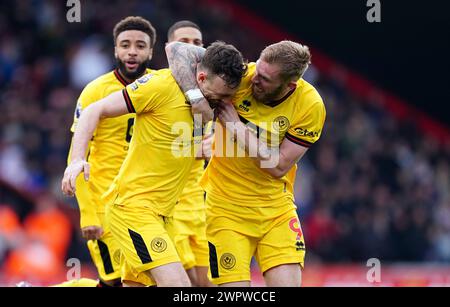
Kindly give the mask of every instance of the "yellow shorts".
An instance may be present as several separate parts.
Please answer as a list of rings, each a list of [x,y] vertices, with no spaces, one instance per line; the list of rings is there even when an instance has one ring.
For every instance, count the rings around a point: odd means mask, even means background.
[[[290,200],[275,206],[267,207],[246,207],[234,205],[207,194],[206,202],[207,210],[207,236],[209,243],[210,261],[209,276],[214,284],[242,281],[251,281],[250,265],[252,256],[255,256],[260,268],[263,273],[271,268],[284,264],[299,263],[303,268],[305,253],[305,244],[295,205]]]
[[[155,286],[156,286],[156,282],[148,272],[139,272],[134,269],[126,262],[125,257],[122,257],[121,266],[121,277],[122,282],[124,282],[131,281],[139,283],[148,287]]]
[[[169,263],[180,262],[176,249],[165,227],[169,227],[171,218],[164,217],[155,213],[149,206],[126,206],[115,204],[108,207],[107,215],[112,233],[122,252],[122,280],[128,280],[140,283],[146,285],[153,285],[154,283],[147,272],[152,269]]]
[[[100,221],[101,221],[104,232],[102,237],[98,240],[88,240],[87,245],[92,259],[97,269],[100,279],[104,281],[111,281],[120,278],[121,255],[120,249],[118,245],[112,235],[107,221],[104,218],[104,213],[100,212],[97,212]]]
[[[209,267],[209,261],[208,242],[206,238],[206,216],[205,209],[195,210],[188,212],[179,212],[175,209],[173,220],[173,226],[169,232],[172,238],[184,268],[187,270],[197,266]]]

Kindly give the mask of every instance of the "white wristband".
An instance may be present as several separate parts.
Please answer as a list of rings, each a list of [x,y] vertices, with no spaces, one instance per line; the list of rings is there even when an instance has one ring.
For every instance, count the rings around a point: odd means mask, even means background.
[[[186,98],[187,96],[188,101],[191,101],[203,98],[205,97],[203,95],[199,88],[195,88],[197,89],[192,89],[187,91],[185,94]]]

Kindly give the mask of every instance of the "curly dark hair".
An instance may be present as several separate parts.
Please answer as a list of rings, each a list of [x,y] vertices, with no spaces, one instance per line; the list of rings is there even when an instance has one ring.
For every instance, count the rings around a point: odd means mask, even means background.
[[[222,78],[230,88],[235,88],[239,86],[241,79],[247,71],[247,64],[244,60],[242,54],[233,46],[220,41],[217,41],[210,45],[206,50],[203,58],[200,64],[201,67]]]
[[[152,49],[156,41],[156,31],[152,25],[149,21],[139,16],[130,16],[123,19],[115,25],[113,32],[114,44],[116,44],[117,38],[119,34],[125,31],[132,30],[136,30],[141,31],[149,35],[150,39],[150,46]]]

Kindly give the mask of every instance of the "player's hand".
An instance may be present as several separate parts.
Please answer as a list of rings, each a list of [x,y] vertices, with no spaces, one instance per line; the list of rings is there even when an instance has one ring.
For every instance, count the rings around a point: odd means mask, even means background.
[[[205,98],[202,98],[195,101],[191,101],[192,114],[194,115],[194,120],[196,120],[198,116],[201,116],[201,123],[202,125],[207,123],[213,119],[213,111],[209,103]]]
[[[64,194],[70,196],[74,196],[76,191],[75,184],[77,176],[82,172],[84,173],[84,177],[86,181],[89,180],[89,164],[84,160],[75,160],[70,163],[65,170],[63,180],[62,178],[61,188]]]
[[[203,138],[202,143],[202,157],[208,160],[211,158],[212,154],[212,143],[214,138],[213,134],[208,134]]]
[[[104,231],[102,227],[98,226],[88,226],[81,229],[82,237],[88,240],[98,240],[103,235]]]
[[[237,112],[232,103],[222,103],[217,105],[217,116],[219,120],[224,127],[227,127],[225,123],[233,123],[240,122],[239,116]]]

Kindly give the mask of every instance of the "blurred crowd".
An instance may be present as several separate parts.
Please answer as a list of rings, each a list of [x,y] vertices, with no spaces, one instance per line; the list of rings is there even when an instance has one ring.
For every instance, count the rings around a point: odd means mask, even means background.
[[[316,86],[323,97],[327,110],[327,118],[322,138],[310,150],[299,166],[296,196],[308,248],[308,261],[328,262],[365,260],[375,257],[388,261],[450,261],[450,146],[440,144],[417,129],[413,120],[400,122],[382,108],[375,98],[370,100],[355,97],[343,86],[338,78],[322,75],[312,65],[304,78]],[[151,68],[162,68],[167,65],[163,48],[168,27],[180,19],[189,19],[199,24],[203,31],[206,44],[219,39],[236,45],[249,60],[256,60],[264,45],[271,44],[248,30],[237,27],[227,11],[202,5],[200,0],[166,1],[159,0],[97,1],[81,1],[81,23],[69,23],[66,19],[66,1],[48,0],[0,2],[0,179],[35,196],[49,192],[53,197],[75,208],[73,201],[62,197],[60,190],[60,180],[66,164],[66,159],[71,136],[70,129],[77,98],[82,88],[90,81],[114,67],[112,29],[119,20],[128,15],[140,15],[150,20],[157,30],[158,37]],[[0,204],[2,218],[6,215],[7,205],[1,197]],[[7,237],[5,223],[0,220],[0,237]],[[26,229],[26,217],[19,217],[17,225]],[[58,249],[60,258],[71,256]],[[14,215],[14,209],[7,212]]]
[[[418,129],[413,119],[400,122],[381,108],[379,102],[368,100],[364,101],[358,100],[342,87],[337,79],[319,80],[317,84],[326,104],[328,114],[324,136],[309,153],[307,159],[300,163],[300,184],[297,188],[299,199],[304,198],[306,202],[300,202],[300,212],[304,211],[305,234],[309,244],[309,251],[320,260],[331,261],[352,261],[365,260],[374,257],[384,261],[450,261],[450,145],[441,145]],[[308,190],[302,189],[305,184]]]

